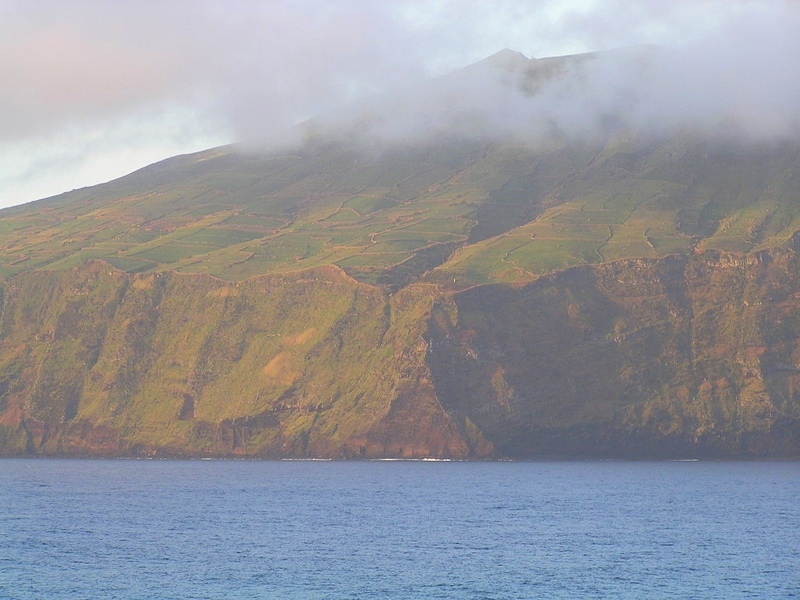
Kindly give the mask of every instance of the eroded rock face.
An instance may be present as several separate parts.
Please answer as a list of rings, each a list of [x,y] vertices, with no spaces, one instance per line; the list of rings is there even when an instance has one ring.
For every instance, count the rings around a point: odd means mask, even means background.
[[[485,286],[457,295],[449,312],[443,309],[432,319],[430,363],[440,399],[449,412],[473,422],[502,454],[514,456],[796,456],[800,451],[800,308],[798,254],[790,251],[737,256],[716,253],[652,260],[629,260],[596,266],[571,269],[520,288]]]
[[[745,255],[712,252],[683,257],[627,260],[569,269],[523,286],[488,285],[453,294],[431,285],[414,284],[395,292],[355,281],[334,267],[230,283],[206,276],[168,274],[128,275],[99,262],[68,272],[31,272],[4,283],[0,351],[0,450],[1,454],[223,456],[368,458],[593,456],[664,457],[751,457],[800,456],[800,260],[793,249]]]
[[[388,296],[387,290],[359,283],[333,267],[231,283],[206,276],[167,273],[131,276],[98,262],[67,272],[38,272],[21,275],[5,285],[0,356],[0,452],[7,454],[176,455],[374,457],[467,456],[470,451],[435,398],[425,362],[423,335],[435,288],[423,285]]]

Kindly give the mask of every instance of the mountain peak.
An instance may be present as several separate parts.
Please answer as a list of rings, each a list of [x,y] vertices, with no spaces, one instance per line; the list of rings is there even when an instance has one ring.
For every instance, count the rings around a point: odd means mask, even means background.
[[[507,48],[505,48],[487,57],[487,60],[530,60],[524,54],[518,51]]]
[[[485,63],[495,67],[510,68],[518,67],[528,63],[530,59],[522,53],[507,48],[501,50],[478,62],[477,64]]]

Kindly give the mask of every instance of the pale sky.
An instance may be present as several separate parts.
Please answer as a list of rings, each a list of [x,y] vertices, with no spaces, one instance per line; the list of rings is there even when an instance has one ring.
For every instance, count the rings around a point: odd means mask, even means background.
[[[261,0],[0,0],[0,208],[117,178],[143,166],[171,156],[238,141],[266,144],[293,124],[346,103],[454,70],[507,48],[538,58],[644,44],[690,49],[707,57],[705,68],[692,74],[706,89],[691,108],[699,115],[736,96],[737,108],[758,106],[749,125],[760,130],[781,129],[796,124],[800,66],[800,2],[789,0]],[[658,96],[682,105],[688,101],[671,91]],[[672,108],[655,102],[659,111]],[[641,118],[655,119],[652,111]]]

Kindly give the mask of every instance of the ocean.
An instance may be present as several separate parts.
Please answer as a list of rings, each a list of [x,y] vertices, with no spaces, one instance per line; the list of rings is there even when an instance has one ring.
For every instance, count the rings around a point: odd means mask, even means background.
[[[0,459],[0,597],[12,599],[160,598],[181,600],[209,598],[295,599],[760,598],[800,598],[800,462],[463,462],[179,461]]]

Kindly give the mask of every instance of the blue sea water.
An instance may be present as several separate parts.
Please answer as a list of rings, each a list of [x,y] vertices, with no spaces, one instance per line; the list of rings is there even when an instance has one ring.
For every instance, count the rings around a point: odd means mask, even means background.
[[[486,598],[800,598],[800,462],[541,462],[477,463],[382,462],[106,461],[9,459],[0,461],[0,597],[17,599],[62,598],[278,598],[283,599]]]

